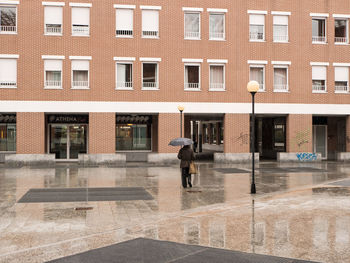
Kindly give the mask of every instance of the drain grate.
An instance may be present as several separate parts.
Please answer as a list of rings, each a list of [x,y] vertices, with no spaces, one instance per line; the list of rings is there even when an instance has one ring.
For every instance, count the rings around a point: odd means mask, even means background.
[[[199,190],[189,190],[185,192],[192,193],[200,193],[203,191]]]
[[[110,188],[52,188],[34,189],[30,189],[17,203],[33,203],[56,202],[72,202],[95,201],[117,201],[140,200],[153,200],[153,197],[142,187],[122,187]]]
[[[76,207],[75,210],[78,211],[84,211],[91,210],[94,208],[92,207]]]

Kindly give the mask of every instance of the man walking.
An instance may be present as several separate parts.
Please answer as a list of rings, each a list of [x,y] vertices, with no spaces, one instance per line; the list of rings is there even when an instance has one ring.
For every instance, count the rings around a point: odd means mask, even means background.
[[[187,145],[185,146],[179,150],[178,156],[178,160],[179,158],[181,160],[180,167],[182,170],[182,186],[185,188],[187,188],[187,181],[190,188],[191,186],[192,188],[191,179],[191,175],[189,172],[190,163],[195,159],[193,150],[191,149],[189,145]]]

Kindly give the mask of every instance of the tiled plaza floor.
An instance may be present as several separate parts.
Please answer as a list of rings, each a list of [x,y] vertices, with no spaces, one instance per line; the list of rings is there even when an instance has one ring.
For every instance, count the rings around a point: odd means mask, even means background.
[[[262,163],[258,165],[256,183],[257,193],[253,198],[250,194],[250,165],[221,165],[209,163],[199,164],[199,174],[193,177],[193,188],[181,189],[180,169],[176,166],[152,167],[146,166],[85,168],[74,165],[58,165],[54,168],[26,168],[12,169],[0,168],[0,262],[42,262],[67,256],[141,237],[247,252],[291,258],[324,262],[350,262],[350,189],[349,185],[350,171],[350,163],[323,162],[318,164],[292,164]],[[152,196],[153,200],[77,202],[26,203],[17,203],[32,188],[103,188],[105,187],[142,187]]]

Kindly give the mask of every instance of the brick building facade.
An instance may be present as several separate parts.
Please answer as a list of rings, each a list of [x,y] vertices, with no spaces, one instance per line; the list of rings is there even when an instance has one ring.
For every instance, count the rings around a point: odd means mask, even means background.
[[[350,49],[349,32],[350,4],[347,0],[277,1],[240,0],[194,1],[146,0],[142,1],[82,0],[72,1],[0,0],[0,114],[1,150],[3,154],[16,153],[19,159],[34,155],[53,155],[55,160],[78,159],[79,154],[110,156],[132,152],[131,160],[147,152],[148,161],[162,161],[174,158],[178,149],[167,145],[171,139],[180,136],[180,120],[178,106],[184,105],[183,128],[185,136],[193,138],[198,144],[197,150],[214,149],[216,161],[249,160],[249,115],[251,111],[251,97],[246,88],[248,80],[258,80],[261,89],[256,96],[256,146],[262,158],[283,159],[297,159],[296,153],[322,153],[310,157],[321,159],[349,159],[350,108],[349,85]]]

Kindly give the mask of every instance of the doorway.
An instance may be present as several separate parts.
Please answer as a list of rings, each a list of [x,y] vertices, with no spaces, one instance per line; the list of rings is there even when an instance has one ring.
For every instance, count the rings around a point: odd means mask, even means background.
[[[322,160],[323,159],[327,159],[327,125],[313,125],[313,152],[316,153],[321,153]]]
[[[56,159],[63,160],[71,160],[78,159],[78,154],[83,153],[87,153],[87,132],[88,126],[85,124],[49,124],[49,153],[55,154]]]

